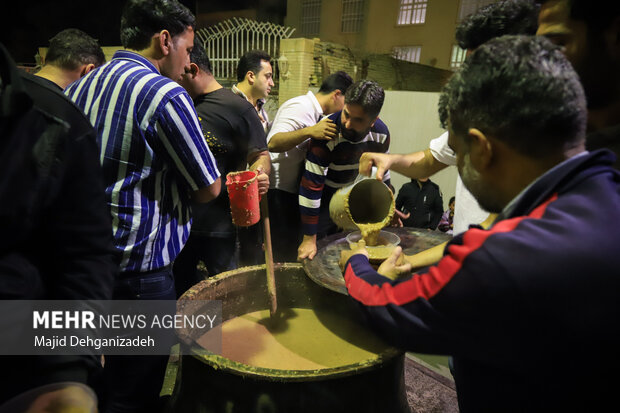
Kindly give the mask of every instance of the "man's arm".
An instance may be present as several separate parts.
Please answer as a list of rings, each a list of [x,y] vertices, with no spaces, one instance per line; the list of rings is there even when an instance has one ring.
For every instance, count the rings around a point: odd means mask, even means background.
[[[188,94],[184,92],[169,101],[157,122],[155,127],[159,141],[164,150],[162,154],[176,170],[179,177],[184,180],[192,193],[192,200],[201,203],[208,202],[218,196],[221,188],[220,175],[216,162],[204,138],[195,109]]]
[[[219,176],[213,183],[196,191],[192,192],[192,201],[198,203],[205,203],[209,202],[214,199],[218,196],[221,190],[221,179]]]
[[[306,258],[313,259],[317,252],[316,243],[316,239],[321,201],[324,185],[329,163],[329,151],[323,141],[311,140],[306,157],[305,168],[300,184],[299,197],[299,201],[303,234],[303,240],[298,249],[298,261]]]
[[[271,168],[271,161],[270,157],[269,152],[265,150],[266,151],[255,152],[251,154],[248,158],[249,169],[258,173],[257,180],[258,178],[259,194],[262,195],[266,194],[269,188],[269,176]]]
[[[409,262],[412,266],[412,268],[420,268],[432,265],[440,261],[444,254],[445,248],[448,242],[447,241],[443,243],[409,256],[405,255],[405,260]],[[498,214],[491,214],[480,224],[483,228],[488,229],[494,221]]]
[[[335,123],[326,117],[316,124],[311,126],[287,132],[279,132],[270,136],[268,144],[269,151],[274,153],[285,152],[311,138],[322,140],[332,140],[336,135],[336,128]]]
[[[433,157],[430,149],[425,150],[408,154],[393,154],[370,152],[363,153],[360,159],[359,168],[359,173],[366,176],[370,176],[372,167],[377,166],[377,179],[382,179],[387,170],[391,170],[413,179],[427,177],[432,175],[448,166],[440,162]]]

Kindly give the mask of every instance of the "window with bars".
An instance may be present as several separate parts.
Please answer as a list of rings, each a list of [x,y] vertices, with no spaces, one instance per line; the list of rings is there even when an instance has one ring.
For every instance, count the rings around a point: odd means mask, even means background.
[[[398,19],[397,24],[402,25],[421,24],[425,23],[425,19],[428,0],[401,0],[400,5]]]
[[[394,47],[392,55],[396,59],[407,61],[415,63],[419,63],[420,60],[421,46],[403,46],[401,47]]]
[[[466,50],[461,48],[457,45],[453,45],[451,57],[450,61],[450,65],[452,69],[456,69],[460,67],[464,61],[466,56]]]
[[[359,32],[362,26],[363,20],[364,4],[364,0],[342,0],[343,9],[342,16],[341,31],[344,33],[354,33]]]
[[[458,18],[459,22],[469,15],[475,12],[480,8],[489,4],[497,2],[497,0],[461,0],[460,5]]]
[[[319,35],[320,29],[321,0],[302,0],[301,7],[301,20],[300,18],[301,34],[307,36],[315,36]]]

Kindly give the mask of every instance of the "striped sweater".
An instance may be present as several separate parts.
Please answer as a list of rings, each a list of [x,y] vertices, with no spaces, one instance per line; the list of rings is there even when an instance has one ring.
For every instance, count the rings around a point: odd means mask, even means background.
[[[300,183],[299,200],[303,233],[307,235],[313,235],[317,233],[320,208],[328,208],[332,196],[337,190],[354,182],[358,175],[359,160],[363,152],[380,152],[385,153],[389,152],[390,138],[388,127],[378,118],[367,135],[358,142],[353,142],[345,139],[339,131],[336,138],[330,141],[311,139],[306,156],[305,169]],[[341,111],[328,116],[341,131]],[[386,172],[384,182],[389,185],[390,174]]]
[[[69,86],[65,92],[84,112],[94,126],[100,151],[100,161],[103,167],[107,200],[112,214],[115,246],[123,252],[120,271],[146,271],[158,269],[171,263],[180,251],[189,235],[190,225],[190,193],[213,183],[219,175],[216,163],[203,137],[192,101],[186,91],[175,82],[161,75],[150,61],[136,53],[123,50],[116,52],[111,61]]]

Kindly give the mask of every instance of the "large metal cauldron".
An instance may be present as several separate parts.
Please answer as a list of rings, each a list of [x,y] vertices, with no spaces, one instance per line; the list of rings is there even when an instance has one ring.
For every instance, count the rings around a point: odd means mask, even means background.
[[[316,370],[279,370],[262,368],[239,363],[220,356],[201,352],[191,334],[182,338],[180,363],[171,403],[174,412],[231,412],[250,413],[254,412],[285,413],[310,412],[314,413],[341,412],[409,412],[404,385],[404,352],[384,345],[375,360]],[[265,266],[254,266],[223,273],[199,283],[183,295],[179,301],[180,309],[191,300],[222,300],[224,320],[259,310],[268,309],[270,305],[267,291]],[[278,303],[278,310],[289,308],[329,309],[358,324],[360,329],[365,329],[355,303],[348,297],[318,286],[307,277],[300,264],[276,264],[275,272]],[[330,329],[338,334],[338,325],[329,325]],[[354,343],[360,347],[364,343]],[[323,350],[329,353],[330,347]]]

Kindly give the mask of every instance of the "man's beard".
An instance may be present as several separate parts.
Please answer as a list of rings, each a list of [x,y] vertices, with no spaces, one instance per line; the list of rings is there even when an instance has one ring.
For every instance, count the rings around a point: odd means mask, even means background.
[[[358,142],[362,140],[369,132],[371,128],[368,128],[362,132],[358,132],[353,129],[347,129],[343,127],[341,129],[341,133],[342,137],[350,141],[354,142]]]
[[[491,188],[485,186],[482,181],[480,173],[472,166],[469,153],[464,155],[463,166],[459,172],[464,185],[479,203],[480,207],[489,212],[498,213],[504,208],[499,203],[497,197],[492,192]]]

